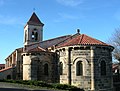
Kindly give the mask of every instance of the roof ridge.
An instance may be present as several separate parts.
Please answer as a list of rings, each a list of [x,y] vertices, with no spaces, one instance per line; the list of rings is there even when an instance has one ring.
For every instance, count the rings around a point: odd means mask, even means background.
[[[68,46],[77,45],[95,45],[108,46],[112,46],[107,44],[106,43],[99,40],[95,38],[93,38],[85,34],[80,34],[82,35],[79,35],[75,37],[73,37],[70,41],[68,38],[68,41],[60,45],[58,45],[58,49],[60,47]]]
[[[69,41],[69,40],[72,36],[70,34],[70,36],[57,44],[54,46],[59,45],[61,45],[59,44],[66,42],[64,41]]]
[[[37,46],[29,50],[28,51],[28,52],[41,51],[47,51],[45,49],[39,46]]]
[[[78,43],[81,43],[84,36],[84,34],[81,35],[82,37]]]
[[[41,50],[46,51],[45,49],[39,46],[36,47]]]

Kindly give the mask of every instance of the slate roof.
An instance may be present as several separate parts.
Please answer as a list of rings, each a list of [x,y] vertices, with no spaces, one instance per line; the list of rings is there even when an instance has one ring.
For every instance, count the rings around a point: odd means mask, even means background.
[[[74,37],[70,37],[72,38],[70,39],[64,43],[58,46],[59,47],[71,46],[76,45],[98,45],[109,46],[111,46],[101,41],[91,37],[84,34],[80,34]]]
[[[17,50],[22,53],[23,51],[23,47],[16,49]]]
[[[43,26],[44,25],[39,19],[35,13],[34,11],[28,22],[26,23],[31,24],[39,24]]]
[[[36,47],[32,49],[31,49],[27,52],[37,52],[46,51],[46,50],[38,46],[39,47]]]

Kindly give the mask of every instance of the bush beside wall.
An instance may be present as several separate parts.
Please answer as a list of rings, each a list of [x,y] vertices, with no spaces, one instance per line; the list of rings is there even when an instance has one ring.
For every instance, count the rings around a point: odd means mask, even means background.
[[[21,80],[1,80],[1,82],[5,82],[14,83],[28,85],[32,85],[37,86],[50,88],[63,90],[76,91],[85,91],[83,89],[77,88],[77,87],[65,84],[61,84],[57,83],[56,84],[48,83],[41,81],[33,81],[29,80],[31,81]]]

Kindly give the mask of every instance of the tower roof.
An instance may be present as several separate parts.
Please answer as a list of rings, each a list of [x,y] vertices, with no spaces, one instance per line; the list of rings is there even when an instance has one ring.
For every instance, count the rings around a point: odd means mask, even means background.
[[[76,36],[64,43],[58,46],[59,47],[71,46],[76,45],[96,45],[107,46],[111,46],[99,40],[93,38],[84,34],[80,34]]]
[[[28,22],[26,23],[29,24],[38,24],[43,26],[44,25],[40,20],[35,13],[34,11]]]

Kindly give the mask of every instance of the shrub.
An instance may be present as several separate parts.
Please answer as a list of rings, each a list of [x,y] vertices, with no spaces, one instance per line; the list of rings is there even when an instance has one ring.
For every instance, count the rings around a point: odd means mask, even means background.
[[[6,82],[15,83],[27,85],[31,85],[43,87],[51,88],[64,90],[75,91],[85,91],[83,89],[77,88],[77,87],[65,84],[58,84],[60,83],[52,84],[41,81],[37,81],[25,80],[1,80],[2,82]]]

